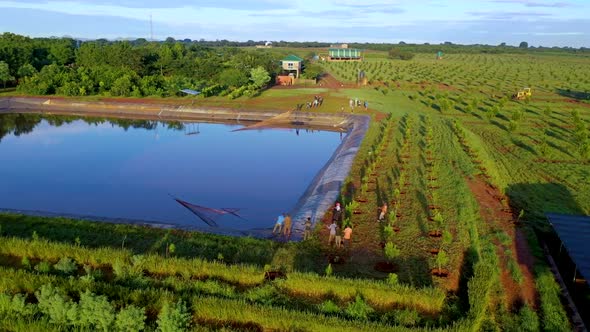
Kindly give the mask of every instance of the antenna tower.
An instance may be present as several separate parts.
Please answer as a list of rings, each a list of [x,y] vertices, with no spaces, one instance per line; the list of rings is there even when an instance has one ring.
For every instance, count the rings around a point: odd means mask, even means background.
[[[152,14],[150,14],[150,41],[153,41],[153,27]]]

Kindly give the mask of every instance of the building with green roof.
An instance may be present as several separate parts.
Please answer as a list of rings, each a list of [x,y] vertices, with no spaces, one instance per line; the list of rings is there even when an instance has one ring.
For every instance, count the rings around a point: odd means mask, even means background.
[[[362,52],[360,49],[340,48],[331,48],[328,50],[329,54],[329,61],[358,61],[362,60]]]
[[[294,73],[295,77],[295,78],[299,78],[300,75],[303,68],[303,61],[305,60],[295,55],[288,55],[288,56],[282,59],[281,62],[281,66],[284,71],[290,73],[288,74]]]

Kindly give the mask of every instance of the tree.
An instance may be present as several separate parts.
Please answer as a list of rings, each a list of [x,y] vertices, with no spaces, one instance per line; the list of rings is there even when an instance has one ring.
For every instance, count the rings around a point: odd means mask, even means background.
[[[31,64],[27,63],[26,63],[19,68],[17,74],[19,78],[30,77],[34,75],[37,71]]]
[[[385,250],[385,254],[388,260],[391,262],[396,258],[400,256],[401,252],[392,242],[387,242],[384,249]]]
[[[305,78],[311,79],[315,79],[317,80],[323,73],[324,72],[322,67],[316,64],[311,64],[307,66],[306,67],[302,75]]]
[[[519,44],[519,48],[527,49],[529,46],[527,42],[525,41],[524,41]]]
[[[253,85],[257,88],[262,88],[266,86],[270,80],[271,78],[268,72],[261,66],[254,68],[250,71],[251,79],[253,83]]]
[[[10,70],[9,65],[5,62],[4,61],[0,61],[0,81],[2,81],[4,85],[4,88],[6,88],[6,82],[14,79],[14,77],[10,75]]]
[[[190,320],[191,316],[184,302],[180,300],[176,303],[165,303],[162,308],[158,316],[157,324],[158,326],[158,331],[165,332],[169,332],[184,331],[188,328],[190,324]]]
[[[118,331],[140,331],[144,330],[145,326],[145,321],[146,317],[144,308],[140,308],[130,305],[122,309],[117,315],[115,325]]]
[[[389,57],[392,59],[411,60],[415,55],[415,54],[395,48],[393,48],[389,50]]]
[[[225,86],[232,87],[239,87],[247,84],[249,80],[248,76],[244,71],[233,68],[224,69],[220,74],[218,79],[219,83]]]
[[[436,259],[436,263],[438,267],[438,271],[440,272],[442,271],[442,267],[447,264],[449,260],[448,256],[444,250],[440,250],[437,255]]]

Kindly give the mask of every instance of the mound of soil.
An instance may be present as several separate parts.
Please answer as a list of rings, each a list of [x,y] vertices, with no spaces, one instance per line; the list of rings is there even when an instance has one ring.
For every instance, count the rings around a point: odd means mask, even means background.
[[[267,271],[264,276],[264,280],[272,281],[276,279],[285,279],[287,278],[286,274],[282,271]]]
[[[431,274],[434,276],[442,278],[445,278],[449,276],[449,271],[444,269],[437,269],[437,268],[431,270]]]
[[[427,234],[431,237],[436,238],[440,238],[442,236],[442,232],[437,230],[438,231],[431,231]]]

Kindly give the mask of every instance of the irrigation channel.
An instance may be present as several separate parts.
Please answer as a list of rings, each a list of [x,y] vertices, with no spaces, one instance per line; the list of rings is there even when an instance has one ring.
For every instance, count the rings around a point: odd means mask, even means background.
[[[141,224],[155,227],[183,229],[238,236],[268,237],[278,210],[290,213],[294,219],[292,240],[301,240],[305,218],[319,221],[337,198],[369,124],[369,116],[270,111],[243,111],[223,109],[207,109],[155,104],[107,102],[79,102],[61,99],[33,98],[0,98],[0,119],[4,141],[0,138],[0,160],[3,174],[14,174],[0,193],[1,211],[44,216],[58,216],[104,222]],[[231,206],[242,209],[238,214],[251,222],[240,222],[224,216],[218,227],[209,227],[174,201],[172,197],[215,209]]]

